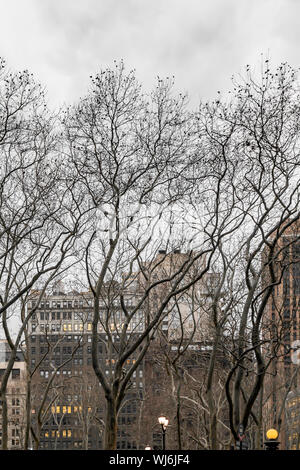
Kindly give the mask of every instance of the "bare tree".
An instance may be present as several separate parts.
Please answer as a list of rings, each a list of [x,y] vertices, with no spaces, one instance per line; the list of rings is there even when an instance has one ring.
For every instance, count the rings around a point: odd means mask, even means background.
[[[295,72],[283,63],[274,73],[270,72],[268,61],[263,66],[261,79],[255,79],[248,67],[245,77],[235,84],[233,100],[228,104],[223,104],[219,101],[214,105],[219,111],[219,128],[210,133],[212,140],[219,145],[224,141],[229,124],[234,125],[229,145],[224,150],[223,156],[229,165],[236,165],[231,174],[231,186],[230,193],[235,202],[236,217],[243,217],[243,223],[230,243],[219,245],[218,250],[222,260],[221,283],[229,282],[228,273],[232,272],[235,264],[235,273],[229,277],[236,280],[229,283],[235,288],[223,307],[228,314],[231,310],[230,304],[236,298],[235,304],[238,309],[234,347],[231,351],[233,360],[232,367],[227,379],[226,389],[229,407],[230,425],[234,439],[238,439],[237,430],[239,423],[246,429],[252,408],[261,388],[269,361],[265,362],[262,349],[263,339],[261,333],[262,321],[267,312],[266,308],[275,286],[280,283],[284,267],[280,262],[282,249],[278,246],[278,242],[299,219],[299,154],[297,148],[299,121]],[[243,381],[245,377],[247,360],[253,360],[252,353],[255,361],[255,379],[245,401],[242,398]],[[225,327],[229,315],[215,316],[216,333],[219,326]],[[297,242],[297,235],[292,242]]]
[[[74,199],[72,193],[72,182],[68,177],[65,165],[58,151],[58,142],[55,118],[47,109],[42,88],[27,71],[16,73],[9,72],[1,60],[0,81],[0,146],[1,158],[0,181],[0,311],[2,328],[11,349],[11,357],[1,383],[1,399],[3,403],[3,433],[2,446],[5,450],[7,443],[7,411],[5,393],[8,378],[16,356],[16,352],[30,317],[23,309],[24,301],[30,290],[37,287],[38,283],[44,290],[58,273],[74,263],[74,255],[76,251],[76,237],[80,234],[81,220],[85,219],[80,207],[80,198]]]
[[[216,229],[217,217],[211,212],[214,205],[218,204],[219,190],[204,189],[210,211],[202,221],[206,229],[201,240],[199,227],[193,230],[191,219],[186,211],[198,210],[204,199],[201,187],[197,189],[198,202],[195,198],[188,208],[185,204],[196,183],[207,178],[207,162],[201,162],[205,150],[200,146],[196,122],[193,116],[186,111],[186,96],[172,97],[172,80],[158,80],[157,87],[150,96],[144,96],[132,70],[128,74],[121,62],[115,68],[102,71],[92,79],[91,93],[76,106],[67,110],[64,119],[65,131],[69,146],[66,150],[82,193],[86,195],[89,206],[94,208],[94,226],[83,241],[86,252],[85,270],[94,301],[93,338],[92,349],[94,370],[104,390],[107,405],[105,449],[116,448],[117,416],[132,376],[141,362],[149,346],[151,336],[169,308],[170,301],[199,280],[209,268],[210,258],[221,236],[223,228]],[[166,261],[179,243],[185,253],[165,276],[161,276],[159,266],[161,262],[155,259],[159,249],[168,250]],[[98,358],[99,328],[106,334],[105,345],[109,360],[115,362],[108,377]],[[123,317],[113,335],[111,327],[117,309]],[[225,168],[214,176],[215,183],[224,177]],[[129,308],[125,300],[127,295],[134,298],[134,304]],[[193,276],[186,276],[197,263],[198,267]],[[155,292],[164,290],[164,295],[157,296]],[[131,360],[131,367],[123,368]],[[154,308],[153,300],[156,296],[157,301]],[[106,302],[102,309],[101,302]]]

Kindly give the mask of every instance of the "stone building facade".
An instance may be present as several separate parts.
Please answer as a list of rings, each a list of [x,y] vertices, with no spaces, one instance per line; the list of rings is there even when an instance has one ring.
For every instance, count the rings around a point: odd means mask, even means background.
[[[26,365],[21,351],[17,351],[16,360],[9,377],[7,384],[6,394],[8,415],[8,450],[15,450],[22,449],[24,440],[25,426],[26,396]],[[10,349],[6,340],[0,340],[0,382],[7,368],[10,355]],[[0,447],[2,443],[2,405],[0,402]]]

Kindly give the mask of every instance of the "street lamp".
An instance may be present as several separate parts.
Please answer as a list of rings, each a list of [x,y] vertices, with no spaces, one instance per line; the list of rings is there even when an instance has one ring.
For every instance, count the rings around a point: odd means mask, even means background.
[[[278,447],[280,442],[278,441],[277,440],[278,436],[278,432],[276,429],[270,428],[266,433],[267,441],[265,441],[266,450],[270,450],[270,451],[274,450],[278,450]]]
[[[165,450],[166,446],[165,447],[166,437],[166,430],[169,423],[169,421],[166,417],[162,416],[158,418],[158,421],[162,428],[163,442],[163,450]]]

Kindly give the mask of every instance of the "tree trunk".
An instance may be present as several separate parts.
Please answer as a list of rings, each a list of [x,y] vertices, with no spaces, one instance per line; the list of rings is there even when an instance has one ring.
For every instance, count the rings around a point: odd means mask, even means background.
[[[181,450],[182,450],[182,445],[181,426],[181,399],[180,395],[181,387],[181,380],[182,379],[178,378],[177,393],[177,404],[176,413],[177,429],[177,433],[178,449]]]
[[[212,450],[216,450],[218,449],[217,442],[217,418],[215,408],[213,406],[212,413],[210,416],[209,436],[210,448]]]
[[[216,362],[217,354],[220,338],[220,329],[219,326],[216,330],[212,353],[211,353],[209,365],[208,372],[206,387],[206,391],[208,403],[209,411],[209,447],[212,451],[217,449],[217,414],[215,401],[213,395],[214,393],[213,380],[215,372],[215,366]]]
[[[29,448],[30,444],[29,440],[30,438],[31,417],[31,380],[30,375],[27,371],[26,393],[25,411],[26,413],[25,420],[26,418],[25,425],[24,450],[25,449],[26,450]]]
[[[262,430],[263,424],[263,412],[262,414],[263,406],[263,385],[260,392],[259,403],[258,421],[258,425],[256,429],[255,438],[255,450],[262,450],[262,440],[263,428]]]
[[[88,420],[88,416],[84,416],[83,419],[84,425],[83,423],[84,440],[84,449],[87,450],[89,449],[89,425],[87,421]]]
[[[8,448],[8,428],[7,403],[6,390],[5,390],[0,394],[0,398],[2,403],[2,450],[7,450]]]
[[[114,399],[110,398],[106,398],[106,414],[105,427],[104,450],[115,450],[117,445],[117,419],[116,404]]]
[[[33,442],[34,450],[38,450],[39,449],[40,439],[40,431],[39,429],[38,434],[36,433],[35,432],[32,426],[31,427],[31,433],[33,438]]]

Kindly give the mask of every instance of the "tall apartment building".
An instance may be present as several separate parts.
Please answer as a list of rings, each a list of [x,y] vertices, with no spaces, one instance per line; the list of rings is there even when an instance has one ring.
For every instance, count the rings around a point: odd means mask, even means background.
[[[104,424],[105,402],[102,389],[99,385],[92,367],[91,342],[93,299],[91,292],[67,293],[61,291],[49,296],[45,296],[31,319],[29,327],[29,343],[30,369],[33,374],[32,411],[33,428],[39,440],[39,449],[102,449]],[[143,362],[134,373],[132,383],[118,418],[118,437],[117,446],[121,449],[136,449],[136,420],[138,404],[143,394]],[[119,328],[124,320],[118,297],[108,301],[105,294],[100,302],[101,318],[98,331],[99,337],[99,356],[101,365],[107,376],[113,375],[114,353],[107,350],[107,333],[111,334],[115,345],[117,345]],[[142,316],[139,312],[133,322],[129,325],[128,334],[137,334],[142,327]],[[137,302],[134,293],[128,292],[125,300],[128,310]],[[32,295],[28,305],[29,310],[35,308],[37,292]],[[41,409],[47,410],[41,427],[39,429],[38,418]],[[135,360],[133,354],[127,361],[125,367],[130,367]],[[47,389],[49,382],[51,386]]]
[[[300,407],[295,405],[300,394],[300,374],[297,369],[297,365],[293,359],[295,342],[300,340],[300,243],[298,239],[300,231],[298,225],[294,224],[284,234],[278,242],[277,247],[279,251],[276,274],[279,282],[274,288],[274,292],[266,307],[265,338],[273,343],[273,350],[270,346],[269,353],[275,356],[270,368],[266,377],[265,390],[266,403],[265,408],[266,423],[267,427],[276,427],[280,428],[281,449],[300,449]]]
[[[26,390],[26,369],[24,359],[21,351],[17,351],[16,360],[8,380],[6,393],[8,414],[8,450],[22,449],[24,440],[25,424],[25,412]],[[6,340],[0,340],[0,383],[6,370],[10,356],[10,349]],[[2,407],[0,401],[0,447],[2,443]]]

